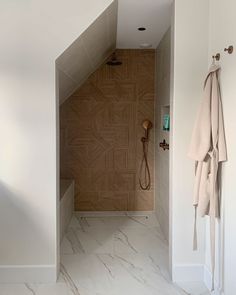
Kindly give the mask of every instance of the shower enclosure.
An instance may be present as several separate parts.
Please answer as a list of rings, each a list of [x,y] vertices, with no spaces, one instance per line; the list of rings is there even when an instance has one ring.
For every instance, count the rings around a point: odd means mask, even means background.
[[[145,211],[149,212],[154,210],[154,143],[155,127],[150,123],[154,121],[155,75],[155,50],[119,49],[88,78],[60,107],[61,127],[61,179],[73,179],[75,183],[75,210],[92,212],[110,211],[114,212],[121,211]]]

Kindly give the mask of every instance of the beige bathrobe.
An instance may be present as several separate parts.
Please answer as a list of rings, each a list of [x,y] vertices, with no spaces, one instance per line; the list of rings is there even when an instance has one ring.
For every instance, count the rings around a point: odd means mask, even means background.
[[[226,161],[227,158],[223,119],[219,80],[218,76],[220,67],[216,65],[212,65],[206,78],[204,88],[204,96],[202,100],[193,131],[192,138],[188,155],[196,162],[195,171],[194,198],[193,204],[195,207],[194,243],[194,250],[197,250],[197,240],[196,221],[197,209],[201,216],[210,215],[211,246],[211,255],[212,263],[213,283],[214,281],[215,257],[215,218],[220,216],[219,207],[219,195],[218,172],[219,162]]]

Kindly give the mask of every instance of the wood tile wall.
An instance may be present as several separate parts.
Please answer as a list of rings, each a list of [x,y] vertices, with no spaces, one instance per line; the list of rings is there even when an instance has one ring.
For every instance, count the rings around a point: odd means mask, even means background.
[[[98,69],[73,95],[62,104],[60,109],[61,133],[61,177],[75,179],[75,210],[86,211],[138,211],[153,210],[154,204],[154,179],[153,175],[154,163],[154,129],[150,132],[149,155],[148,154],[152,178],[152,186],[150,191],[142,191],[139,187],[139,169],[142,156],[142,145],[140,140],[144,133],[141,125],[143,120],[147,118],[154,122],[154,96],[155,50],[117,50],[118,59],[124,63],[120,66],[109,66],[105,64]]]

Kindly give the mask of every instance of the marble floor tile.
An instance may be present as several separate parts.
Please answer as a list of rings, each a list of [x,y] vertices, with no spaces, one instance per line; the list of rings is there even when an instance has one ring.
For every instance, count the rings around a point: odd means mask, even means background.
[[[206,289],[205,285],[201,282],[182,282],[181,284],[180,282],[178,287],[182,288],[182,290],[185,290],[186,294],[197,295],[210,295],[210,292],[207,290]]]
[[[143,216],[95,217],[81,217],[77,214],[74,215],[61,244],[61,272],[57,283],[53,284],[0,284],[0,295],[116,295],[127,294],[144,295],[205,295],[209,294],[204,286],[200,283],[184,283],[179,286],[172,283],[168,272],[168,247],[155,216],[151,215],[147,218]]]

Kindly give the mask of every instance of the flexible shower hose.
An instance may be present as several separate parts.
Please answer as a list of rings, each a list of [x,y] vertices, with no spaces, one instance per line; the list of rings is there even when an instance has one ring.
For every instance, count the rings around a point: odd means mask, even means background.
[[[148,154],[148,138],[144,137],[141,138],[143,150],[143,156],[140,167],[139,176],[139,180],[140,188],[143,190],[150,190],[151,184],[151,178],[149,165],[147,156]],[[142,180],[142,175],[144,178],[143,182]]]

